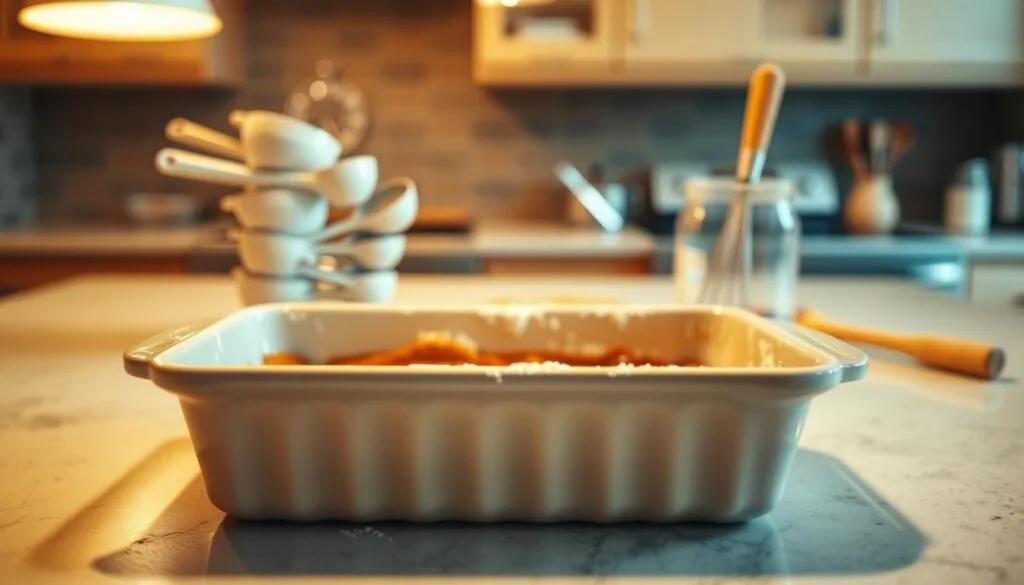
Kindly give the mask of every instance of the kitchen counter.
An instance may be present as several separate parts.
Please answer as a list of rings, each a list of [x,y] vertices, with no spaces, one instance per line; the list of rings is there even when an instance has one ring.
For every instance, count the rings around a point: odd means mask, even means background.
[[[407,250],[410,255],[444,256],[448,255],[494,257],[523,256],[546,257],[626,257],[651,255],[654,242],[644,231],[634,227],[628,227],[619,233],[611,234],[588,228],[577,228],[556,224],[501,222],[481,223],[469,234],[410,234]],[[222,238],[223,224],[175,228],[129,228],[64,225],[0,232],[0,256],[34,254],[42,257],[50,255],[126,255],[183,254],[199,249],[214,252],[232,252],[235,246]]]
[[[494,258],[512,257],[561,258],[608,258],[643,257],[671,251],[673,239],[669,236],[653,236],[632,225],[617,234],[604,233],[597,229],[574,227],[553,223],[531,223],[491,221],[481,223],[469,234],[414,234],[409,236],[408,251],[409,256],[443,257],[448,256]],[[200,252],[221,254],[233,252],[233,246],[220,235],[224,225],[204,225],[180,228],[109,228],[66,225],[0,232],[0,255],[135,255],[182,254]],[[813,235],[804,237],[803,254],[809,258],[824,258],[882,254],[899,256],[941,252],[981,260],[1009,260],[1024,261],[1024,233],[996,232],[989,236],[976,238],[950,237],[939,234],[905,237],[890,236],[853,238],[842,235]]]
[[[994,233],[988,236],[976,237],[961,237],[953,238],[954,242],[965,250],[966,256],[973,262],[1024,262],[1024,233],[1017,232],[1015,233]]]
[[[995,234],[991,236],[972,238],[937,235],[913,235],[863,236],[857,237],[840,234],[824,234],[806,235],[802,238],[801,251],[803,259],[819,260],[878,257],[913,258],[924,256],[942,256],[957,257],[967,260],[997,258],[1024,261],[1024,233],[1018,234]],[[662,253],[671,253],[674,239],[670,236],[657,236],[655,240],[656,249]]]
[[[113,256],[124,257],[182,255],[189,253],[213,228],[201,225],[192,227],[170,228],[127,228],[63,225],[0,232],[0,256],[34,256],[42,259],[55,256]]]
[[[349,575],[345,582],[368,582],[371,576],[422,576],[422,583],[496,582],[499,577],[561,576],[560,582],[592,582],[599,576],[618,575],[622,582],[651,583],[651,575],[681,583],[830,583],[983,584],[1024,582],[1024,387],[1024,318],[962,304],[901,282],[839,279],[802,282],[801,302],[840,319],[896,330],[919,330],[983,338],[1006,346],[1011,359],[1003,381],[984,383],[926,370],[885,352],[873,352],[870,376],[814,399],[783,502],[770,516],[740,526],[616,525],[294,525],[225,522],[205,499],[176,400],[164,392],[122,372],[121,351],[151,334],[192,320],[216,317],[237,308],[230,282],[222,276],[83,277],[0,302],[0,484],[0,570],[7,581],[21,583],[126,583],[163,575],[165,584],[189,576],[264,577],[233,582],[290,582],[287,577]],[[670,302],[673,286],[660,278],[608,279],[405,277],[398,299],[428,304],[471,303],[497,298],[571,294],[643,302]]]

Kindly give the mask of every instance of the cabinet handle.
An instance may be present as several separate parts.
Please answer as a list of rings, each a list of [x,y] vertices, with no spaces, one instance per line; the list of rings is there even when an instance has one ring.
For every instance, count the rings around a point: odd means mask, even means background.
[[[878,0],[876,15],[876,44],[879,46],[886,46],[891,42],[895,34],[898,20],[898,0]]]
[[[650,19],[650,0],[633,0],[632,24],[630,33],[633,44],[640,44],[647,35]]]

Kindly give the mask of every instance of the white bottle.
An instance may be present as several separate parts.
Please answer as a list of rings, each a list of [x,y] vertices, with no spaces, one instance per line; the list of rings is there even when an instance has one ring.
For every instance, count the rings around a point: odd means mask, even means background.
[[[958,171],[956,179],[946,192],[944,211],[944,222],[947,233],[954,235],[971,236],[985,235],[989,232],[991,217],[992,194],[989,182],[988,163],[983,159],[972,159],[963,164]]]

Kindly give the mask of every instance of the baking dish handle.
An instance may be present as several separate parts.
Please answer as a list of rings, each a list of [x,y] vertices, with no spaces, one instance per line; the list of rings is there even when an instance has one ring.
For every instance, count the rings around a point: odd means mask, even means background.
[[[158,355],[177,344],[191,337],[209,325],[209,321],[201,321],[172,329],[153,336],[128,349],[123,355],[124,370],[130,375],[138,378],[149,379],[149,369],[151,361]]]
[[[862,379],[867,375],[868,367],[868,356],[861,350],[854,346],[829,335],[791,322],[779,322],[778,325],[803,341],[824,351],[837,359],[841,367],[841,383],[856,381]]]

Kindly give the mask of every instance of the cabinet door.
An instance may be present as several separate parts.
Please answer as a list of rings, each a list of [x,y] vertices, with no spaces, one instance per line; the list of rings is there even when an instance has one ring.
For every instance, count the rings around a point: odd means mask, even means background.
[[[748,0],[625,0],[627,7],[626,64],[690,65],[704,63],[745,62],[751,59],[756,49],[755,43],[756,21]]]
[[[809,64],[819,64],[832,67],[839,66],[852,71],[857,63],[863,10],[863,0],[756,0],[752,5],[757,27],[755,45],[757,55],[782,63]]]
[[[474,32],[477,72],[486,75],[488,68],[515,67],[590,67],[607,69],[611,66],[614,26],[617,20],[614,16],[618,0],[552,0],[548,2],[514,2],[491,0],[475,0],[474,5]]]
[[[857,68],[858,58],[857,42],[860,37],[861,0],[624,0],[627,26],[625,57],[627,69],[671,68],[683,78],[744,82],[752,66],[761,61],[770,60],[777,62],[798,78],[806,72],[823,71],[833,78],[851,77]]]
[[[1024,61],[1024,2],[1019,0],[871,0],[869,20],[872,24],[870,39],[870,58],[872,66],[897,63],[914,64],[1018,64]]]

